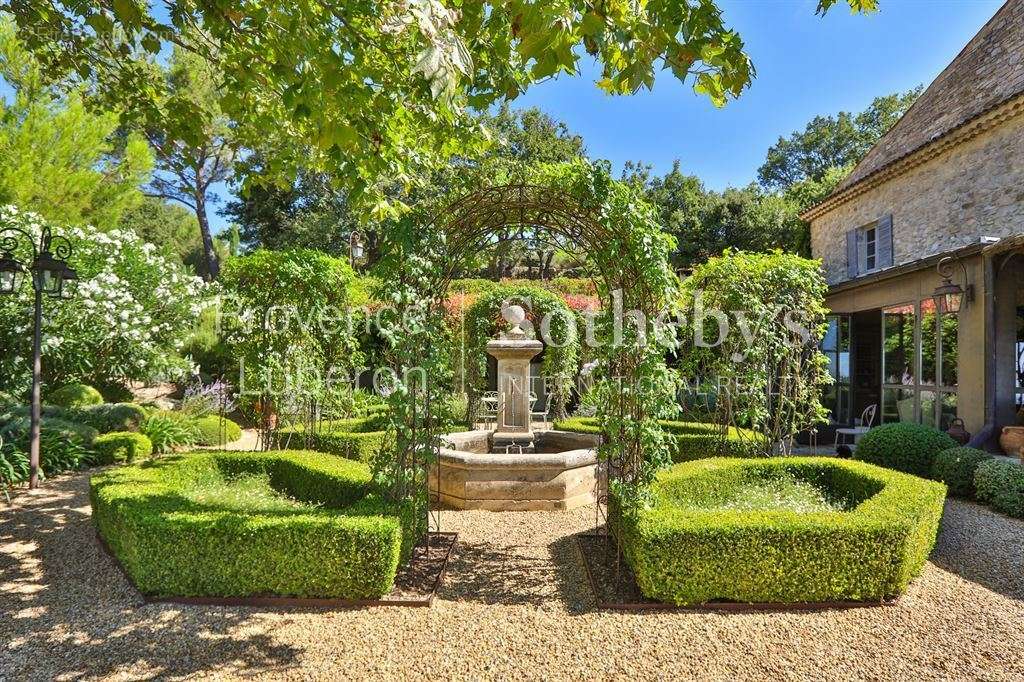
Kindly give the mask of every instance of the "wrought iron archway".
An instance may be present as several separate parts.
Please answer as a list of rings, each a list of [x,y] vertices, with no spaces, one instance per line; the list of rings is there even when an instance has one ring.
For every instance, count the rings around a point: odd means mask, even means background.
[[[486,187],[465,195],[438,212],[430,225],[443,235],[443,266],[425,294],[434,304],[444,300],[452,281],[467,259],[493,243],[488,240],[510,227],[528,228],[545,232],[580,247],[589,254],[602,252],[608,243],[619,244],[623,250],[628,248],[628,237],[619,227],[606,225],[596,211],[573,194],[557,188],[525,183]],[[615,454],[602,462],[595,518],[596,525],[602,525],[606,517],[610,479],[627,480],[642,455],[637,448],[631,451],[612,450]],[[600,282],[599,290],[604,300],[614,291],[635,285],[643,279],[629,258],[613,263],[589,256],[588,261],[593,267],[592,277]],[[438,466],[436,480],[440,486],[440,468],[437,450],[440,438],[430,399],[430,387],[425,388],[424,414],[419,415],[429,443],[435,444],[429,457],[413,452],[405,464],[424,468],[435,462]],[[440,491],[427,486],[426,527],[440,530]],[[608,369],[622,375],[636,377],[637,368],[626,359],[620,367]],[[653,313],[661,302],[651,294],[641,304],[646,313]],[[430,476],[423,476],[424,486]],[[611,300],[602,301],[610,307]],[[627,408],[620,403],[620,411]]]

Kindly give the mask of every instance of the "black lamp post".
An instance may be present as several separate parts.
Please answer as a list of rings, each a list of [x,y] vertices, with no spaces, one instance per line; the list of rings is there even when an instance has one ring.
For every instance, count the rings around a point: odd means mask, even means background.
[[[41,335],[43,294],[56,298],[62,298],[65,281],[77,280],[77,272],[68,266],[67,261],[72,251],[71,243],[65,237],[53,234],[48,226],[43,229],[38,245],[30,234],[18,228],[0,228],[0,295],[14,295],[23,281],[22,275],[29,273],[34,295],[33,342],[33,361],[30,436],[30,488],[37,488],[40,462],[41,394]],[[27,264],[19,260],[16,254],[23,242],[31,248],[31,259]]]

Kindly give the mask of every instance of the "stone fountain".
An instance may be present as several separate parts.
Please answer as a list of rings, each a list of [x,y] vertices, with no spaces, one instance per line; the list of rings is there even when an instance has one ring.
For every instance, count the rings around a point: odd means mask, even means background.
[[[445,436],[446,446],[440,449],[438,463],[429,469],[430,489],[437,492],[439,502],[447,508],[501,511],[561,510],[593,504],[598,488],[598,464],[596,448],[600,443],[600,436],[553,430],[534,431],[531,422],[530,385],[530,362],[544,347],[540,341],[529,338],[521,326],[527,317],[521,306],[506,306],[501,314],[512,326],[512,330],[487,343],[486,351],[497,360],[498,394],[497,424],[495,430],[483,429],[452,433]]]

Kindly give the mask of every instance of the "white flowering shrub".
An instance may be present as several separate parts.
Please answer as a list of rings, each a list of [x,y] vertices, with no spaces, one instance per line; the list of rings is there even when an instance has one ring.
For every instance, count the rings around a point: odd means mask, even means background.
[[[136,380],[160,377],[172,378],[191,370],[191,364],[178,353],[195,326],[198,316],[214,296],[213,287],[185,271],[183,267],[131,231],[119,229],[104,232],[91,228],[50,226],[55,235],[67,236],[74,250],[68,264],[77,270],[79,281],[66,286],[67,299],[43,299],[43,371],[45,383],[52,388],[75,381],[103,387]],[[0,353],[0,390],[20,394],[30,383],[33,291],[26,275],[14,296],[0,296],[0,347],[13,351]],[[15,206],[1,206],[0,211],[0,231],[14,227],[25,231],[38,243],[44,222],[37,214],[19,211]],[[18,259],[27,264],[32,257],[26,239],[20,239]]]

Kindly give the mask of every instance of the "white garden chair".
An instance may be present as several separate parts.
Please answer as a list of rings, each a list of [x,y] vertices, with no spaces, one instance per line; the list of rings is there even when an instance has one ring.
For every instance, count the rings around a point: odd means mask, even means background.
[[[497,415],[499,404],[499,397],[497,391],[486,391],[481,398],[481,405],[480,416],[484,424],[485,428],[489,422],[493,420],[496,427],[497,423]]]
[[[835,441],[834,445],[837,447],[844,444],[849,445],[851,444],[855,446],[860,437],[869,431],[872,427],[877,411],[877,404],[871,404],[864,409],[860,418],[855,421],[855,425],[851,427],[836,428],[835,433]],[[848,436],[852,442],[846,442]]]

